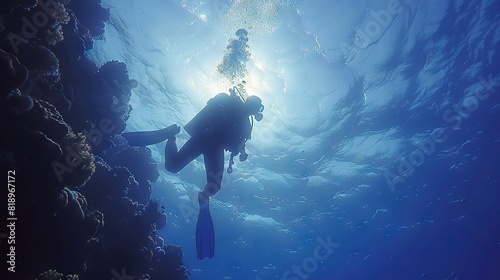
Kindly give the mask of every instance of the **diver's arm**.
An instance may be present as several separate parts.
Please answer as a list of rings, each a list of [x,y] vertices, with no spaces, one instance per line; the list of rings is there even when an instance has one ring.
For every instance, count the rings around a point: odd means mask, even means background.
[[[240,162],[243,162],[247,160],[248,156],[248,155],[245,150],[244,148],[241,152],[240,150],[240,154],[239,158]]]
[[[236,150],[232,151],[231,152],[231,157],[234,157],[240,154],[239,158],[240,162],[241,162],[245,161],[248,157],[248,155],[246,152],[245,148],[246,146],[245,141],[242,141],[238,146]]]

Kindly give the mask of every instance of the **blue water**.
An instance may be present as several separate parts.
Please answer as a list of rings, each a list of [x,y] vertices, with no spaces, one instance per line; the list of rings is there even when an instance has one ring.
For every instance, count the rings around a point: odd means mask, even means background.
[[[131,1],[104,0],[102,4],[112,12],[103,37],[87,55],[98,64],[111,60],[125,61],[131,78],[139,81],[131,100],[133,108],[127,124],[128,132],[162,128],[174,123],[184,126],[216,93],[227,91],[233,84],[217,71],[229,40],[234,39],[236,30],[243,28],[248,31],[248,49],[250,54],[244,79],[247,92],[261,97],[266,108],[263,121],[255,123],[252,139],[248,142],[249,161],[235,164],[235,173],[225,175],[222,190],[212,199],[211,210],[216,230],[216,258],[209,260],[197,261],[194,237],[197,213],[196,194],[204,185],[205,176],[201,156],[178,174],[171,174],[162,169],[152,194],[167,206],[168,226],[159,233],[167,242],[181,245],[184,251],[184,263],[195,279],[500,279],[500,204],[496,202],[500,196],[500,73],[498,49],[500,45],[500,1],[363,0],[317,1],[289,0]],[[163,162],[163,145],[151,147],[155,160]],[[178,139],[181,143],[190,137],[183,130]]]

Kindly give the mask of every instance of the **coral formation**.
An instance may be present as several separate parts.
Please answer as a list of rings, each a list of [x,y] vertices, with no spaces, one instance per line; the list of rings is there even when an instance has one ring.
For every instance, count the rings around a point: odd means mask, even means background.
[[[0,108],[6,107],[16,111],[29,111],[33,106],[33,100],[28,95],[23,95],[19,90],[20,87],[24,85],[28,78],[29,74],[28,69],[20,63],[17,57],[0,49],[0,83],[3,85],[0,89]]]
[[[157,180],[159,176],[158,165],[151,157],[151,152],[148,148],[142,147],[126,147],[114,153],[106,155],[106,159],[110,164],[121,165],[125,167],[132,172],[137,183],[130,186],[127,196],[141,203],[147,203],[148,200],[151,193],[151,183]]]
[[[47,35],[46,35],[45,39],[48,44],[48,45],[53,46],[60,42],[64,40],[64,35],[62,27],[60,24],[57,24],[51,28],[47,31]]]
[[[126,196],[129,188],[136,183],[134,177],[129,171],[129,170],[123,167],[111,167],[100,157],[96,157],[96,172],[85,185],[82,189],[82,191],[89,200],[99,209],[103,209],[105,214],[107,209],[109,209],[115,200],[120,199]]]
[[[48,29],[46,32],[45,40],[49,45],[53,46],[60,42],[64,40],[64,34],[62,25],[68,24],[70,20],[70,17],[62,1],[57,2],[53,1],[44,4],[40,3],[37,5],[42,7],[49,15],[52,20],[55,21]]]
[[[59,1],[52,4],[52,8],[50,11],[51,18],[52,17],[61,24],[66,24],[70,21],[70,17],[64,5],[70,4],[69,3],[69,1]]]
[[[37,4],[37,0],[3,0],[0,4],[0,15],[10,15],[14,9],[21,7],[22,8],[28,8],[33,7]]]
[[[0,89],[0,94],[4,95],[18,88],[23,85],[26,81],[28,77],[29,73],[26,67],[20,63],[17,57],[4,51],[5,50],[0,49],[0,81],[2,85]]]
[[[62,192],[66,200],[64,207],[60,209],[62,213],[71,212],[68,215],[77,219],[81,220],[85,218],[85,214],[87,210],[88,206],[86,199],[82,194],[77,191],[74,191],[67,188],[64,188]]]
[[[30,96],[24,95],[18,90],[14,90],[9,94],[7,96],[5,105],[13,110],[18,112],[27,111],[32,109],[34,104],[33,100]]]
[[[55,270],[49,270],[40,274],[40,279],[47,280],[60,280],[63,276],[63,274],[58,272]]]
[[[58,272],[55,270],[47,270],[39,275],[39,278],[36,279],[38,280],[79,280],[79,276],[75,274],[69,274],[63,279],[63,274]]]
[[[60,176],[58,177],[63,185],[76,187],[86,182],[95,171],[95,167],[93,154],[90,151],[90,146],[86,141],[86,137],[80,133],[76,134],[70,133],[60,141],[61,147],[63,147],[63,153],[60,157],[62,163],[63,157],[67,166],[63,168],[68,171],[59,171]]]
[[[103,36],[105,27],[104,22],[108,22],[110,14],[109,9],[105,9],[100,5],[100,1],[72,1],[68,5],[69,8],[78,13],[80,22],[84,26],[88,29],[91,36],[95,38],[99,38]]]
[[[96,211],[89,212],[85,218],[85,221],[86,231],[92,234],[89,235],[93,236],[97,233],[98,233],[100,229],[104,226],[104,214],[101,212],[96,210]]]

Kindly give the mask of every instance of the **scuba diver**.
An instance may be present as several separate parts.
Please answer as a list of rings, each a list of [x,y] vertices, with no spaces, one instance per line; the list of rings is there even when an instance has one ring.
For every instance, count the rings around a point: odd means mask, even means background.
[[[264,107],[260,98],[256,96],[249,96],[245,101],[236,87],[229,90],[231,95],[220,93],[208,101],[206,106],[184,127],[191,137],[178,151],[175,135],[180,132],[180,127],[174,124],[164,129],[155,131],[124,133],[123,136],[131,146],[140,146],[158,143],[166,139],[165,154],[165,167],[168,172],[176,173],[183,169],[187,164],[203,154],[207,181],[202,191],[198,192],[198,201],[200,208],[196,230],[197,258],[201,259],[214,257],[215,239],[213,224],[209,209],[209,197],[214,195],[220,190],[224,169],[224,150],[231,152],[227,173],[232,173],[233,158],[239,154],[240,163],[248,158],[245,148],[246,141],[250,139],[253,125],[253,118],[258,121],[262,120]]]

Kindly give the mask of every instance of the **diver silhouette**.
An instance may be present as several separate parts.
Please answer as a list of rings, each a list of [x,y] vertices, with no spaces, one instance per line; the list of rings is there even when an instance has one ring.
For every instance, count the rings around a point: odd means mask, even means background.
[[[204,160],[207,179],[207,183],[204,188],[203,194],[207,197],[215,195],[219,191],[223,174],[224,166],[224,150],[231,152],[230,166],[227,171],[231,172],[232,158],[240,153],[240,161],[245,161],[248,156],[245,150],[245,142],[251,138],[252,127],[249,117],[253,115],[259,122],[262,118],[262,112],[264,108],[259,97],[255,96],[249,96],[245,102],[237,96],[234,90],[231,90],[231,95],[221,93],[209,100],[206,106],[185,126],[185,130],[189,133],[191,137],[179,151],[175,142],[175,135],[168,138],[165,149],[165,169],[176,174],[189,163],[200,155],[204,155]]]
[[[209,210],[209,197],[215,195],[220,189],[224,171],[224,151],[231,152],[227,173],[232,173],[233,158],[239,154],[239,161],[244,162],[248,156],[245,149],[247,140],[251,139],[251,134],[253,126],[253,118],[258,121],[262,120],[264,107],[260,98],[256,96],[249,96],[245,101],[240,94],[236,95],[237,87],[229,90],[230,94],[220,93],[208,101],[206,106],[184,127],[191,137],[178,151],[175,135],[180,132],[180,127],[174,124],[164,129],[155,131],[124,133],[123,135],[131,146],[143,146],[158,143],[166,139],[165,154],[165,169],[170,172],[176,173],[183,169],[186,165],[203,154],[207,182],[203,189],[198,195],[198,200],[200,207],[196,233],[197,253],[199,259],[214,257],[215,238],[212,219]]]

